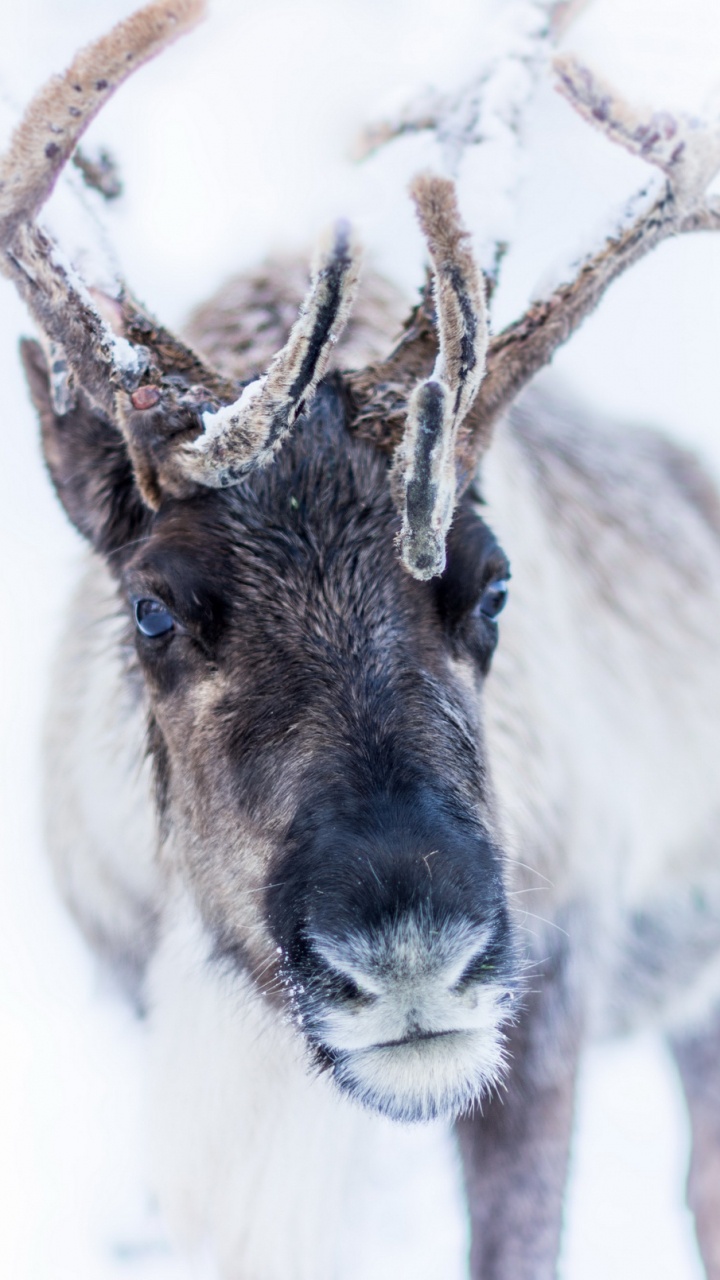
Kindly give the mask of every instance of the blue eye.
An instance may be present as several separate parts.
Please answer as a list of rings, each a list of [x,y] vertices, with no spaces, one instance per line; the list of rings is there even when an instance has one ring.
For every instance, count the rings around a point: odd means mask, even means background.
[[[135,601],[135,619],[138,630],[146,637],[153,638],[164,635],[174,629],[175,624],[172,616],[164,604],[157,600],[149,598],[143,598]]]
[[[493,581],[487,585],[477,607],[477,612],[490,619],[494,619],[503,609],[507,600],[509,585],[509,580],[505,578]]]

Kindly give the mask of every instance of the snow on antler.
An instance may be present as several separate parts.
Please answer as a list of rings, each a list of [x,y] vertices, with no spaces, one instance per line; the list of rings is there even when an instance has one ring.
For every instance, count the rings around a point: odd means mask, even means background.
[[[667,181],[648,185],[628,203],[626,215],[597,247],[572,263],[554,289],[535,301],[521,317],[491,339],[487,355],[487,371],[458,440],[455,460],[459,490],[474,474],[478,460],[490,442],[494,423],[597,305],[612,281],[666,238],[693,231],[720,229],[720,197],[708,196],[707,189],[720,170],[720,121],[705,121],[677,113],[645,111],[629,104],[619,93],[574,59],[563,57],[556,62],[557,87],[588,122],[665,174]],[[432,350],[432,320],[425,303],[411,316],[401,342],[386,362],[355,376],[352,381],[357,431],[390,450],[403,434],[407,402],[422,367]]]
[[[450,174],[455,175],[465,150],[502,134],[515,146],[523,114],[557,36],[586,0],[560,3],[556,0],[499,0],[488,15],[484,53],[476,74],[458,90],[445,93],[435,88],[427,88],[392,118],[376,122],[365,129],[356,143],[356,156],[363,159],[394,138],[409,133],[433,131],[440,145],[444,164]]]
[[[468,234],[461,222],[453,181],[430,174],[417,176],[411,188],[420,225],[426,240],[433,271],[433,295],[437,317],[438,354],[430,377],[420,382],[409,398],[404,435],[395,455],[394,476],[402,517],[400,544],[402,562],[412,575],[423,580],[442,572],[445,562],[445,540],[456,503],[456,475],[455,458],[459,431],[484,376],[488,334],[483,280],[470,251]]]
[[[702,196],[720,169],[720,120],[710,122],[684,113],[637,108],[625,100],[604,80],[572,55],[559,55],[552,61],[558,78],[557,87],[583,118],[633,154],[662,170],[666,175],[678,200],[685,203]]]
[[[73,406],[78,391],[122,429],[142,496],[150,507],[157,507],[165,493],[183,497],[199,485],[218,486],[236,483],[248,470],[267,462],[313,394],[348,315],[357,282],[358,259],[347,228],[338,233],[332,249],[321,264],[286,346],[275,357],[255,393],[247,388],[238,399],[238,385],[222,376],[147,313],[119,279],[108,294],[88,286],[71,262],[36,220],[89,123],[128,75],[194,25],[205,14],[205,0],[153,0],[76,55],[65,75],[52,77],[29,104],[0,163],[0,266],[25,300],[43,335],[48,392],[54,413],[65,415]],[[42,365],[42,353],[35,351],[28,356],[36,369]]]
[[[203,415],[204,433],[184,448],[180,459],[184,474],[212,487],[223,487],[235,483],[249,470],[269,462],[316,389],[349,316],[357,289],[360,263],[359,253],[346,223],[338,223],[331,247],[321,254],[308,292],[285,345],[272,359],[266,375],[247,385],[234,403]]]
[[[533,302],[527,312],[492,340],[488,354],[488,372],[469,418],[469,448],[459,463],[467,467],[488,446],[494,422],[506,410],[534,374],[551,360],[555,350],[569,338],[599,302],[612,281],[666,238],[693,231],[720,229],[720,199],[706,193],[720,169],[720,123],[668,112],[652,112],[633,107],[623,96],[574,58],[560,57],[555,62],[558,89],[584,118],[609,138],[661,170],[668,180],[658,189],[652,186],[641,191],[628,203],[628,216],[608,235],[600,247],[577,260],[565,279],[547,296]]]
[[[525,156],[523,146],[524,125],[557,43],[591,0],[486,0],[477,72],[462,87],[447,92],[428,86],[395,115],[367,126],[355,143],[354,156],[361,161],[404,134],[428,133],[440,149],[440,169],[457,179],[463,159],[468,161],[463,170],[464,185],[475,191],[477,215],[472,230],[475,254],[484,275],[487,301],[491,300],[499,278],[501,265],[512,239],[517,190],[522,180]],[[437,168],[437,156],[432,157],[431,167]]]
[[[0,162],[0,269],[16,286],[54,354],[62,347],[69,371],[103,410],[112,414],[116,389],[136,387],[148,365],[148,354],[117,335],[74,267],[36,220],[83,133],[119,85],[136,69],[197,23],[204,10],[204,0],[157,0],[118,24],[112,31],[80,51],[64,74],[52,77],[33,98],[19,123]],[[66,386],[60,399],[69,404]]]

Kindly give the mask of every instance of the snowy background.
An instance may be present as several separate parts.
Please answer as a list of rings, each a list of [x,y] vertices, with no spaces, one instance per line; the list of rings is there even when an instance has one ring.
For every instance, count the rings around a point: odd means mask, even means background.
[[[374,260],[410,293],[422,278],[422,248],[404,189],[411,172],[438,161],[431,139],[405,137],[359,167],[347,158],[362,126],[402,105],[429,84],[450,91],[472,76],[484,47],[493,0],[215,0],[210,21],[130,81],[93,127],[87,144],[109,144],[119,160],[127,195],[106,216],[127,278],[152,309],[173,326],[228,273],[278,248],[305,248],[338,213],[352,216]],[[0,785],[4,791],[0,871],[0,1274],[19,1280],[176,1280],[184,1274],[147,1221],[142,1138],[143,1038],[131,1017],[101,982],[55,895],[42,854],[38,744],[49,660],[81,550],[45,479],[16,353],[16,336],[30,327],[9,285],[0,282],[0,355],[3,392],[0,434],[0,568],[3,608]],[[701,1274],[681,1197],[688,1142],[677,1082],[659,1046],[650,1038],[588,1052],[582,1080],[563,1265],[564,1280],[694,1280]],[[697,448],[720,474],[720,431],[717,424],[720,312],[720,238],[705,236],[667,245],[621,280],[554,365],[580,395],[613,413],[654,422]],[[496,328],[517,314],[556,262],[595,237],[604,220],[648,175],[643,165],[595,135],[548,86],[539,93],[526,133],[528,166],[515,203],[514,242],[493,313]],[[697,110],[717,91],[720,8],[716,0],[595,0],[564,40],[636,100]],[[65,66],[75,48],[132,9],[124,0],[27,0],[0,16],[0,87],[21,103],[46,75]],[[499,211],[470,160],[460,177],[466,220],[485,230]]]

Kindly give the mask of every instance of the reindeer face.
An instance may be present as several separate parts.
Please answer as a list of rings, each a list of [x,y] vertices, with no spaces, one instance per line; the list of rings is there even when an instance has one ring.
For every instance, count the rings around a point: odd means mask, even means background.
[[[362,381],[320,382],[357,284],[357,261],[347,230],[340,225],[291,332],[264,376],[239,391],[123,299],[122,332],[138,344],[130,368],[111,363],[118,344],[101,328],[80,341],[70,384],[55,385],[40,348],[27,343],[24,355],[50,470],[67,511],[121,581],[145,681],[168,859],[192,895],[214,942],[216,962],[237,964],[296,1019],[319,1065],[331,1066],[338,1084],[366,1104],[401,1119],[458,1112],[498,1077],[513,974],[508,922],[479,714],[479,695],[496,641],[494,617],[504,601],[508,564],[467,496],[456,502],[472,471],[473,435],[460,431],[482,376],[486,338],[481,283],[465,242],[451,184],[425,176],[415,194],[434,260],[439,349],[431,376],[412,380],[400,400],[406,427],[392,454],[362,436]],[[437,332],[428,308],[416,340],[423,367]],[[33,229],[33,253],[44,255],[42,233]],[[390,359],[386,382],[403,392]],[[71,305],[88,310],[80,293]]]
[[[459,1108],[496,1075],[501,1057],[499,1029],[512,981],[508,926],[479,714],[480,691],[496,640],[495,620],[508,574],[506,559],[468,500],[459,510],[442,578],[417,582],[400,566],[395,545],[399,522],[388,488],[387,461],[371,446],[348,435],[340,396],[332,385],[323,387],[308,418],[272,465],[238,487],[163,504],[147,536],[127,550],[121,576],[152,713],[154,748],[170,845],[213,936],[217,961],[247,968],[268,997],[290,1009],[320,1062],[333,1065],[337,1083],[376,1108],[404,1118]]]
[[[63,77],[54,77],[32,100],[0,163],[0,266],[26,302],[46,345],[26,344],[24,356],[51,474],[70,517],[116,572],[137,632],[137,652],[147,688],[160,797],[177,863],[223,956],[247,968],[270,997],[289,1004],[320,1062],[332,1065],[339,1084],[368,1104],[399,1118],[458,1110],[499,1070],[501,1023],[512,977],[508,926],[479,714],[480,692],[495,641],[493,617],[504,597],[507,564],[465,492],[497,418],[626,268],[667,236],[720,226],[720,213],[706,191],[720,164],[716,133],[678,116],[662,132],[571,59],[556,61],[560,88],[584,117],[666,173],[658,198],[633,202],[633,219],[577,266],[577,273],[488,343],[484,288],[461,223],[452,183],[425,173],[411,187],[432,266],[433,283],[387,360],[343,375],[342,392],[321,383],[357,292],[358,256],[347,227],[339,224],[285,344],[259,379],[243,388],[211,367],[150,317],[121,283],[112,298],[84,285],[35,220],[89,123],[125,77],[201,18],[205,0],[154,0],[78,54]],[[549,6],[548,32],[560,30],[567,5]]]
[[[146,689],[169,859],[192,893],[215,943],[217,963],[236,963],[295,1015],[319,1062],[332,1065],[338,1083],[367,1104],[400,1118],[458,1111],[497,1075],[511,971],[508,924],[479,714],[479,694],[495,642],[494,616],[504,600],[508,564],[464,492],[488,435],[483,421],[469,419],[483,377],[488,342],[483,281],[471,255],[451,182],[426,174],[414,180],[413,195],[433,266],[433,287],[389,360],[333,383],[321,383],[357,292],[358,253],[347,225],[340,223],[319,261],[299,315],[264,375],[243,388],[222,375],[150,318],[124,288],[104,300],[79,283],[34,219],[88,122],[126,75],[198,18],[203,0],[156,0],[81,54],[67,73],[38,93],[1,166],[1,260],[43,331],[51,367],[36,344],[26,344],[24,356],[51,474],[69,515],[113,568],[132,618]],[[505,393],[491,379],[493,413]]]

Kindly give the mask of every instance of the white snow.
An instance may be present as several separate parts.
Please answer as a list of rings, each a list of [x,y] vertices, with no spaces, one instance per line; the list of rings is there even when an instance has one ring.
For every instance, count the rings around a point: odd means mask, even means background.
[[[243,388],[240,395],[236,401],[215,411],[207,411],[203,413],[202,418],[204,429],[204,433],[191,442],[189,447],[194,448],[199,451],[205,451],[210,441],[236,425],[241,418],[244,412],[260,393],[267,380],[264,376],[253,380]]]
[[[65,252],[61,245],[55,244],[51,258],[64,274],[72,288],[88,309],[94,313],[102,332],[102,343],[116,368],[130,377],[140,376],[147,364],[147,358],[142,349],[138,349],[125,338],[115,333],[100,314],[93,298],[88,290],[87,284],[97,284],[96,277],[91,276],[89,280],[81,274],[80,270]],[[110,296],[117,296],[117,280]]]
[[[572,281],[578,273],[583,263],[602,250],[609,240],[618,238],[656,202],[666,184],[664,175],[650,173],[650,178],[641,189],[619,206],[605,210],[598,219],[596,228],[586,237],[581,245],[568,244],[563,256],[550,264],[532,289],[530,295],[532,302],[547,299],[553,291],[561,285]]]
[[[108,327],[104,325],[104,337],[110,349],[114,365],[130,377],[139,377],[147,366],[147,358],[144,353],[123,337],[115,334]]]
[[[128,195],[105,214],[127,278],[148,306],[172,326],[231,269],[251,264],[270,249],[313,246],[318,230],[340,213],[351,216],[374,260],[410,292],[422,279],[423,246],[404,187],[412,172],[440,163],[439,145],[430,137],[407,137],[355,168],[345,159],[361,126],[382,116],[389,97],[404,104],[430,83],[445,91],[469,83],[486,55],[486,0],[245,0],[215,0],[210,20],[130,81],[92,127],[89,142],[109,145],[119,160]],[[148,1209],[144,1177],[142,1098],[143,1034],[119,1000],[99,985],[88,955],[57,899],[43,856],[38,776],[41,715],[50,655],[81,547],[50,492],[16,355],[16,335],[32,329],[10,287],[2,284],[0,319],[3,407],[0,525],[3,606],[0,762],[3,826],[0,867],[0,1274],[24,1280],[176,1280],[188,1273],[163,1251],[161,1230]],[[564,1280],[693,1280],[701,1274],[681,1199],[687,1141],[676,1081],[656,1043],[646,1039],[588,1053],[583,1076],[564,1258]],[[667,245],[613,286],[599,311],[556,357],[555,366],[585,399],[607,411],[658,423],[720,465],[716,371],[720,308],[720,240],[707,235]],[[513,208],[514,156],[501,140],[465,153],[459,192],[466,219],[489,245],[513,216],[513,241],[492,310],[496,329],[524,308],[538,278],[594,237],[595,228],[647,181],[647,167],[598,135],[547,87],[540,90],[526,126],[527,172]],[[700,111],[716,80],[720,6],[709,0],[594,0],[564,42],[636,100]],[[42,78],[68,61],[72,51],[132,8],[126,0],[26,0],[1,19],[0,77],[14,100],[23,102]]]

